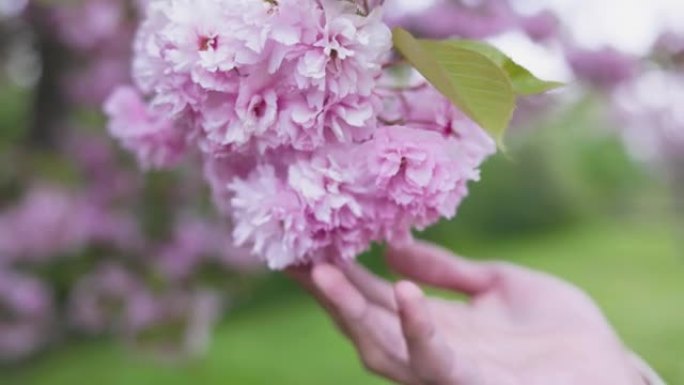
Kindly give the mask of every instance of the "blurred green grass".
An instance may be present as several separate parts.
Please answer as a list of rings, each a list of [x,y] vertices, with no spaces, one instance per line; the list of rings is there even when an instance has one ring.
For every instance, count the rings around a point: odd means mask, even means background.
[[[307,298],[299,294],[238,312],[220,328],[206,357],[178,366],[155,363],[122,347],[102,342],[89,342],[75,345],[46,356],[33,363],[0,376],[1,383],[11,385],[70,385],[86,381],[104,385],[142,384],[151,385],[199,384],[210,385],[218,384],[260,385],[379,384],[384,383],[364,373],[350,347],[337,334],[319,309]],[[642,219],[595,221],[540,235],[513,238],[495,242],[474,242],[464,245],[447,235],[453,226],[445,225],[433,232],[444,244],[468,255],[504,259],[550,272],[570,280],[586,290],[599,302],[628,345],[644,357],[672,384],[684,383],[684,255],[680,254],[672,228],[666,221]]]

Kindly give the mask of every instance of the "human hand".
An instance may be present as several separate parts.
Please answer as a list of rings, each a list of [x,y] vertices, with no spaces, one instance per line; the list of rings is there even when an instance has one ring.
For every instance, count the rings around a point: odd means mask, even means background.
[[[370,371],[398,383],[412,385],[634,385],[647,383],[632,366],[625,349],[600,310],[589,297],[577,288],[552,276],[507,264],[469,261],[452,255],[446,251],[424,243],[418,243],[405,249],[388,251],[388,262],[391,268],[403,276],[421,283],[467,295],[471,301],[465,302],[425,297],[421,289],[407,280],[393,285],[373,275],[354,263],[341,266],[321,265],[308,269],[292,270],[288,273],[313,294],[355,346],[363,363]]]

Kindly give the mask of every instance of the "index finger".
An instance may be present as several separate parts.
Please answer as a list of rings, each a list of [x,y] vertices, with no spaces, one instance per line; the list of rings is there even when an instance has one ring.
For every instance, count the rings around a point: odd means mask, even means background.
[[[400,248],[389,248],[387,255],[388,264],[395,272],[415,281],[432,286],[457,291],[469,295],[477,295],[490,289],[496,281],[497,275],[497,270],[495,266],[482,262],[471,261],[455,255],[447,250],[425,242],[417,241],[413,244]]]

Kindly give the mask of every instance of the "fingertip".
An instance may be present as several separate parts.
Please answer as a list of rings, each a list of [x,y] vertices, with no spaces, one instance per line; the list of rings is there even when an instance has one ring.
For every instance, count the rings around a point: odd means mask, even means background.
[[[396,272],[403,275],[407,275],[412,278],[410,272],[415,270],[419,265],[434,258],[435,254],[435,247],[429,243],[419,240],[411,240],[413,241],[396,244],[389,244],[386,250],[385,257],[390,268]],[[430,267],[428,265],[423,267]]]
[[[336,261],[334,266],[342,273],[346,276],[349,276],[351,272],[353,274],[358,266],[353,263],[349,261],[343,260],[339,260],[341,261]]]
[[[418,242],[418,241],[414,239],[409,239],[411,240],[407,240],[399,242],[388,243],[387,246],[387,252],[390,253],[399,253],[410,247]]]
[[[449,250],[435,244],[425,241],[421,240],[417,240],[409,245],[405,247],[404,251],[413,255],[429,256],[436,257],[447,255],[450,257],[454,257],[453,253]]]
[[[409,242],[405,242],[388,244],[385,253],[386,258],[390,260],[400,260],[402,256],[404,256],[411,253],[411,249],[413,245],[417,242],[413,240]]]
[[[326,264],[321,264],[313,267],[312,269],[311,276],[314,283],[319,289],[326,292],[335,287],[336,285],[336,281],[339,281],[341,277],[341,273],[334,267],[330,265]]]
[[[414,283],[409,281],[402,281],[395,284],[395,294],[399,303],[401,304],[414,303],[420,301],[424,298],[424,294],[421,288]]]
[[[464,258],[454,254],[448,250],[424,241],[416,241],[411,244],[400,248],[392,247],[387,250],[387,262],[395,272],[408,278],[425,284],[459,292],[469,295],[475,295],[487,291],[493,284],[496,278],[496,270],[489,265]]]
[[[386,249],[387,255],[396,255],[409,254],[413,253],[418,249],[422,249],[430,245],[430,244],[424,241],[417,239],[410,239],[412,240],[396,243],[388,244]]]
[[[331,265],[325,264],[314,266],[312,274],[314,284],[323,295],[345,318],[354,319],[362,317],[365,311],[367,304],[365,299],[347,279],[339,269]]]
[[[393,287],[391,283],[376,275],[361,265],[353,262],[349,262],[338,266],[347,279],[368,301],[385,309],[391,312],[396,312],[397,310],[395,297]]]
[[[395,284],[395,291],[400,310],[399,313],[402,330],[409,351],[410,365],[413,370],[424,383],[454,383],[448,380],[452,373],[453,356],[450,349],[441,338],[431,315],[428,302],[422,289],[411,281],[404,281]]]
[[[300,283],[304,283],[311,280],[311,275],[312,271],[311,267],[292,267],[287,269],[283,272],[286,276]]]
[[[405,336],[410,339],[421,338],[425,338],[432,333],[432,326],[426,305],[425,296],[421,288],[414,283],[409,281],[403,281],[396,284],[394,289],[400,317]]]

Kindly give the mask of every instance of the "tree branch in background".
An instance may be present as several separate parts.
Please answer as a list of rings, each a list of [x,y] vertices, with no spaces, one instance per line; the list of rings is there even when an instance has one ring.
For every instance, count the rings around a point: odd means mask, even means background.
[[[64,121],[67,111],[67,106],[64,95],[60,92],[62,88],[60,84],[62,71],[66,63],[65,51],[57,41],[51,28],[51,23],[44,21],[47,17],[44,11],[37,7],[31,7],[31,22],[36,36],[35,43],[40,56],[42,72],[34,94],[33,107],[33,113],[30,122],[28,140],[32,144],[46,149],[54,147],[57,127]]]

